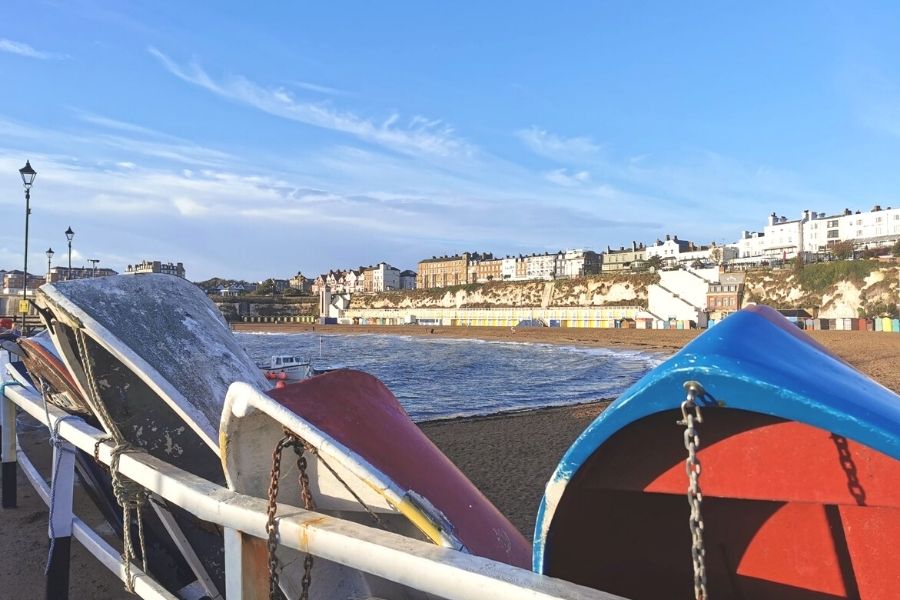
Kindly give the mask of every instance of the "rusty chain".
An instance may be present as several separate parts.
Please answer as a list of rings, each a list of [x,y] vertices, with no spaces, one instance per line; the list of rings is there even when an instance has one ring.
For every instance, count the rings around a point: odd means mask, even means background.
[[[701,467],[697,452],[700,445],[699,435],[695,425],[703,422],[701,411],[696,400],[704,395],[703,387],[696,381],[688,381],[683,384],[688,397],[681,403],[682,420],[676,423],[684,426],[684,446],[688,453],[685,466],[689,481],[687,496],[691,511],[689,520],[692,542],[691,552],[693,567],[695,600],[708,600],[705,561],[705,549],[703,537],[702,498],[699,482]]]
[[[267,542],[269,577],[269,600],[277,600],[279,576],[276,552],[278,545],[278,537],[276,515],[282,455],[284,448],[292,447],[297,455],[297,464],[299,475],[300,497],[306,510],[314,510],[315,508],[310,490],[306,459],[304,455],[304,442],[299,438],[285,429],[285,436],[277,443],[273,452],[268,494],[267,516],[266,531],[268,535]],[[314,560],[312,554],[307,552],[304,561],[304,572],[301,582],[300,600],[308,600],[312,569]]]

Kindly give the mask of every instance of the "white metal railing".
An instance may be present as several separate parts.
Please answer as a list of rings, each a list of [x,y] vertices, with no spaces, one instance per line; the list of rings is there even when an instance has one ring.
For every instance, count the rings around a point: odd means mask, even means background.
[[[279,538],[282,545],[393,581],[405,586],[448,599],[528,599],[615,600],[616,596],[479,557],[291,506],[279,504]],[[228,599],[247,598],[242,559],[242,540],[247,536],[266,539],[266,500],[236,493],[182,470],[143,452],[121,454],[119,468],[122,474],[139,483],[151,492],[191,513],[199,519],[225,527],[226,594]],[[100,461],[109,465],[113,444],[103,441],[103,432],[53,406],[46,406],[41,396],[32,390],[6,385],[2,399],[4,449],[9,444],[9,432],[15,430],[15,418],[8,419],[13,403],[37,420],[58,430],[60,437],[79,449],[92,454],[97,446]],[[105,566],[124,580],[124,565],[119,554],[76,517],[72,516],[72,534]],[[132,566],[136,593],[144,598],[169,600],[174,597],[148,576]],[[50,490],[24,454],[20,453],[21,466],[41,496],[49,503]]]

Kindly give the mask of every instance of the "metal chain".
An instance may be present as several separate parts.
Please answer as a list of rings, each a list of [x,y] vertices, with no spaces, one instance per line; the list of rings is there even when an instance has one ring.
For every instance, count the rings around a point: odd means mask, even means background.
[[[312,497],[309,484],[309,478],[307,472],[307,462],[303,453],[305,442],[285,430],[285,437],[294,439],[292,445],[297,457],[298,477],[300,489],[300,495],[305,509],[311,511],[316,510]],[[311,575],[314,559],[311,553],[307,551],[304,561],[304,572],[301,582],[301,593],[298,600],[308,600],[310,585],[311,587]]]
[[[693,566],[695,600],[708,600],[705,561],[705,548],[703,539],[702,496],[699,483],[701,467],[697,452],[701,442],[695,425],[703,422],[702,415],[696,399],[703,396],[705,392],[700,384],[694,380],[683,383],[688,397],[681,403],[682,420],[677,423],[684,426],[684,445],[688,453],[685,463],[686,472],[689,479],[687,497],[690,507],[689,523],[692,541],[691,553]]]
[[[866,492],[858,478],[858,470],[854,460],[851,454],[848,441],[846,437],[836,434],[832,434],[831,437],[838,451],[840,464],[847,478],[847,484],[848,490],[858,505],[861,506],[866,506]]]
[[[278,596],[279,568],[276,552],[278,545],[278,537],[276,515],[282,455],[285,448],[292,447],[297,455],[298,475],[301,499],[306,510],[314,510],[315,508],[310,490],[306,459],[303,454],[304,442],[300,438],[285,430],[285,436],[277,443],[273,452],[268,493],[267,518],[266,529],[268,536],[267,542],[269,577],[269,600],[277,600]],[[304,561],[304,572],[301,582],[300,600],[308,600],[312,569],[314,560],[312,554],[307,552]]]

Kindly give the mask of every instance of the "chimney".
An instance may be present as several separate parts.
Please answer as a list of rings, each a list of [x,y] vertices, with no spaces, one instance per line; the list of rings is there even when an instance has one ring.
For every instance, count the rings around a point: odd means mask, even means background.
[[[881,209],[880,205],[875,205],[872,210],[872,212],[877,212],[881,210]]]
[[[843,214],[845,216],[853,214],[851,213],[853,212],[849,210],[851,209],[845,208]]]
[[[772,212],[769,217],[768,221],[768,225],[772,226],[773,225],[777,222],[777,217],[775,212]]]
[[[670,239],[671,239],[669,234],[667,234],[666,237],[666,241],[670,241]]]
[[[802,214],[802,218],[805,222],[806,221],[810,219],[810,210],[808,209],[806,210],[804,210]]]

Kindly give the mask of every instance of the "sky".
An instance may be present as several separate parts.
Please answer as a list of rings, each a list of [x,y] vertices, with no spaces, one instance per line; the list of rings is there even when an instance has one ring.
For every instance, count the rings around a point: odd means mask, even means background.
[[[88,258],[117,271],[144,259],[183,262],[192,281],[217,276],[255,281],[379,263],[414,269],[419,259],[469,250],[501,255],[651,243],[669,233],[704,244],[734,242],[743,230],[762,230],[769,212],[796,218],[805,209],[828,213],[900,204],[900,6],[895,3],[575,2],[400,2],[290,3],[12,0],[3,3],[0,35],[0,204],[7,225],[0,232],[0,269],[22,268],[25,200],[18,171],[28,159],[38,174],[32,189],[28,270],[43,273],[48,246],[55,250],[54,264],[66,264],[66,227],[74,229],[73,266],[89,265]]]

